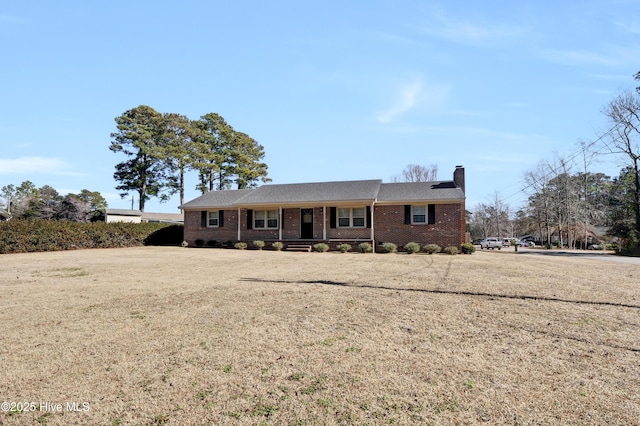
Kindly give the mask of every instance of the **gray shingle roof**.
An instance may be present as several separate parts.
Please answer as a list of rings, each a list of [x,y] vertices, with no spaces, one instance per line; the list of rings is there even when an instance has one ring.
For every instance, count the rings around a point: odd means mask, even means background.
[[[245,189],[241,190],[210,191],[197,198],[186,203],[180,207],[184,209],[201,208],[214,207],[218,208],[229,207],[236,207],[235,203],[250,191],[254,191],[254,189]]]
[[[465,196],[461,188],[456,187],[453,181],[435,181],[433,182],[420,182],[398,183],[392,183],[382,184],[377,198],[379,202],[401,202],[424,201],[450,201],[463,200]]]
[[[423,182],[413,183],[395,183],[383,184],[381,180],[360,180],[358,181],[345,181],[291,184],[276,184],[264,185],[254,189],[211,191],[183,205],[183,209],[245,207],[264,205],[327,204],[333,203],[356,202],[371,203],[375,201],[386,202],[437,201],[456,201],[465,200],[464,192],[451,181]]]
[[[241,205],[272,204],[319,203],[351,201],[364,201],[373,202],[376,197],[382,180],[363,180],[359,181],[347,181],[312,183],[269,185],[260,186],[236,202]]]

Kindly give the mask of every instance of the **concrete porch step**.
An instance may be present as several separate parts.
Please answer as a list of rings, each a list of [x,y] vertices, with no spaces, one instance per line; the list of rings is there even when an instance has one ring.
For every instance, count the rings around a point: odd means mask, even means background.
[[[286,250],[289,251],[302,251],[311,252],[312,248],[312,244],[288,244]]]

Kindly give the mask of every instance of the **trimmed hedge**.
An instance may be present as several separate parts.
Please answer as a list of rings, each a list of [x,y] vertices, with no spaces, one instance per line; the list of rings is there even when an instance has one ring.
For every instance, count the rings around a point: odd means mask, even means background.
[[[180,245],[183,238],[183,226],[163,223],[106,223],[102,222],[86,223],[50,220],[11,220],[0,223],[0,254],[98,248],[107,248],[128,247],[148,245]]]

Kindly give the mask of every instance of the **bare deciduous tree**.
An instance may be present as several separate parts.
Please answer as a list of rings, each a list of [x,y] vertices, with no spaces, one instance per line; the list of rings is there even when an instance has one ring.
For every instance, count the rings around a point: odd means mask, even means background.
[[[393,182],[423,182],[436,181],[437,179],[438,166],[434,164],[428,167],[420,165],[413,164],[409,164],[402,172],[402,176],[394,176],[392,179]]]
[[[640,236],[640,94],[626,91],[616,97],[607,107],[603,112],[610,120],[612,124],[612,129],[609,133],[611,143],[608,146],[613,153],[617,153],[625,155],[629,161],[634,174],[634,196],[635,236],[636,241]]]

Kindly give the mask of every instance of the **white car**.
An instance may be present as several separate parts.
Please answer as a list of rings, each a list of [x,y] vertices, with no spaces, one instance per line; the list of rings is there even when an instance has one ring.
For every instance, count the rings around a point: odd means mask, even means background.
[[[498,248],[498,250],[501,250],[502,246],[502,241],[501,239],[490,237],[492,238],[486,238],[480,241],[480,245],[481,249],[489,249],[489,248],[493,249]]]

